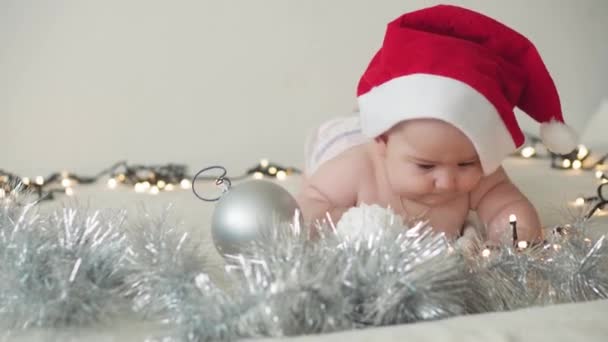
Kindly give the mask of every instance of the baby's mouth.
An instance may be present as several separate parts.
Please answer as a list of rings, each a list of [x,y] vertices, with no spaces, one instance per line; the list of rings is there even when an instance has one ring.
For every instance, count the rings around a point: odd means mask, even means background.
[[[448,201],[457,197],[457,193],[453,192],[448,192],[450,193],[436,193],[425,196],[425,200],[426,200],[430,203],[435,204],[439,204],[439,203]]]

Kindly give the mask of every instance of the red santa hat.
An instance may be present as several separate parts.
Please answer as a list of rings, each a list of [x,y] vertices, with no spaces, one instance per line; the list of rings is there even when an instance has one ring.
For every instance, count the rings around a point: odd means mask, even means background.
[[[377,137],[401,121],[416,118],[436,118],[449,123],[458,128],[470,139],[477,150],[484,173],[492,173],[499,167],[505,157],[524,144],[525,138],[516,120],[513,110],[517,107],[541,124],[541,138],[548,149],[556,153],[565,154],[576,148],[577,138],[573,130],[564,124],[559,97],[554,83],[534,45],[524,36],[491,18],[470,10],[454,6],[440,5],[405,14],[389,23],[382,46],[373,58],[360,80],[357,93],[363,133],[371,137]]]

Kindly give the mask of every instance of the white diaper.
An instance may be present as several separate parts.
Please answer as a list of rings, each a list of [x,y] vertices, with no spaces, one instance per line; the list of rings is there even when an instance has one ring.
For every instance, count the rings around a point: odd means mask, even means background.
[[[360,120],[358,116],[348,116],[333,119],[326,122],[319,126],[308,138],[305,147],[305,168],[304,173],[309,175],[315,172],[321,164],[335,157],[346,150],[353,147],[370,141],[370,138],[362,134],[360,126]]]

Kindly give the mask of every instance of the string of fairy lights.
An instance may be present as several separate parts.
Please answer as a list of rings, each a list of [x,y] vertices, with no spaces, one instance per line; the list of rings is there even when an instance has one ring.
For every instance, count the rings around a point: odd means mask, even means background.
[[[40,201],[51,200],[55,199],[55,195],[74,196],[76,186],[96,184],[107,178],[106,182],[108,189],[115,189],[119,187],[132,187],[135,192],[156,195],[162,192],[167,192],[181,189],[186,190],[192,188],[193,177],[189,174],[186,165],[172,163],[161,165],[145,165],[137,164],[131,165],[124,161],[120,161],[92,176],[85,176],[65,171],[53,173],[46,177],[38,176],[33,178],[25,177],[0,169],[0,200],[18,186],[37,195]],[[539,138],[534,136],[527,136],[526,144],[515,155],[525,159],[535,158],[550,159],[552,168],[560,170],[573,170],[594,171],[595,176],[599,182],[596,195],[576,198],[573,203],[576,206],[590,206],[589,217],[603,210],[608,204],[608,154],[592,158],[590,149],[583,145],[579,145],[575,150],[568,154],[562,155],[551,153],[544,146]],[[302,174],[299,169],[292,167],[285,167],[271,162],[267,159],[261,159],[257,164],[246,170],[241,176],[230,176],[231,180],[237,181],[249,178],[254,179],[270,179],[282,181],[295,174]],[[215,181],[218,177],[210,176],[199,176],[195,181]]]
[[[551,167],[555,169],[560,169],[565,170],[569,169],[578,170],[590,170],[601,171],[605,170],[604,166],[608,160],[608,154],[606,154],[597,159],[591,158],[591,152],[589,148],[582,144],[578,145],[573,151],[567,154],[559,154],[553,153],[547,150],[538,137],[527,135],[526,144],[518,150],[517,155],[525,159],[536,158],[549,158],[551,161]]]
[[[536,158],[551,159],[551,168],[561,170],[571,170],[594,171],[594,175],[598,182],[598,186],[596,190],[596,195],[590,196],[582,196],[575,199],[571,204],[577,207],[583,207],[587,206],[591,209],[584,215],[588,218],[596,214],[605,215],[606,213],[603,209],[608,206],[608,153],[598,157],[593,157],[589,148],[584,145],[578,145],[576,149],[569,153],[564,155],[556,154],[547,150],[538,137],[527,135],[526,144],[518,150],[517,156],[526,159]]]
[[[53,173],[46,177],[38,176],[33,178],[25,177],[0,169],[0,199],[5,198],[7,194],[17,187],[37,195],[40,201],[53,200],[58,194],[71,196],[75,194],[75,187],[83,185],[97,184],[107,177],[106,184],[109,189],[115,189],[121,186],[131,186],[136,193],[148,193],[154,195],[164,192],[182,189],[186,190],[192,187],[192,178],[185,165],[171,163],[162,165],[131,165],[124,161],[120,161],[92,176],[84,176],[64,171]],[[242,180],[247,178],[260,179],[267,178],[282,181],[292,175],[302,173],[299,169],[292,167],[286,167],[272,163],[266,159],[262,159],[259,163],[248,169],[241,176],[230,176],[232,180]],[[216,177],[202,177],[197,177],[197,181],[215,181]]]

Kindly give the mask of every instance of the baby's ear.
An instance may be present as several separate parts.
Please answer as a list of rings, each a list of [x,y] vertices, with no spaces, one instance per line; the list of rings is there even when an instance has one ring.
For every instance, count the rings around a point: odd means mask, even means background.
[[[387,146],[388,136],[387,138],[386,134],[383,134],[379,136],[375,138],[374,137],[375,146],[380,155],[385,156],[386,156],[386,152]]]

